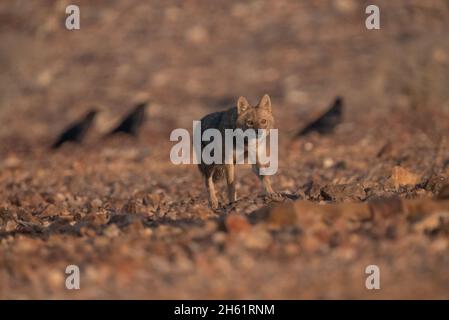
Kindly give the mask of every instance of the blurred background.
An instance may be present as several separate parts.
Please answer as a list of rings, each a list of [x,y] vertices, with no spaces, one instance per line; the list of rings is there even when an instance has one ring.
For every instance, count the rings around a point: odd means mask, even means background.
[[[3,124],[0,133],[2,138],[14,139],[15,144],[41,143],[58,133],[64,123],[81,115],[93,105],[101,107],[103,111],[99,116],[98,129],[103,130],[136,100],[150,98],[155,104],[150,113],[159,120],[152,123],[153,130],[162,131],[169,127],[190,126],[192,117],[196,119],[205,113],[233,104],[239,95],[246,95],[254,104],[265,91],[271,95],[280,120],[294,118],[298,126],[310,113],[326,106],[337,93],[348,99],[348,108],[366,113],[409,111],[414,107],[437,106],[447,113],[448,103],[447,79],[448,75],[447,1],[375,1],[381,10],[381,30],[367,30],[365,26],[367,1],[350,0],[321,1],[314,3],[303,1],[221,1],[210,3],[203,1],[168,1],[163,3],[143,1],[76,1],[81,10],[81,30],[71,32],[65,28],[65,8],[71,1],[33,0],[2,1],[0,25],[1,38],[0,113]]]

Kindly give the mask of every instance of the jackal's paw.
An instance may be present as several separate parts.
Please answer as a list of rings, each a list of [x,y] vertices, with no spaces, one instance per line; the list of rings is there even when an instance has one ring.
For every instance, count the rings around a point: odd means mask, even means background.
[[[209,199],[209,205],[212,210],[217,210],[219,207],[219,203],[218,199]]]
[[[218,210],[219,208],[220,207],[218,202],[216,203],[209,203],[211,209],[214,210]]]

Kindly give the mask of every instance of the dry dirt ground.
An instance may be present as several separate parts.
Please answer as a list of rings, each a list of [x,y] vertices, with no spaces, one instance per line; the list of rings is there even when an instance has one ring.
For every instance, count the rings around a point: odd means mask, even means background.
[[[66,1],[46,0],[0,1],[0,298],[121,298],[287,298],[449,298],[449,218],[448,191],[444,187],[449,176],[449,44],[449,1],[369,1],[381,7],[381,30],[369,31],[365,29],[365,2],[352,0],[324,1],[198,1],[76,0],[81,10],[81,31],[68,31],[64,27]],[[254,103],[265,93],[270,93],[279,131],[279,171],[273,178],[273,187],[283,195],[283,203],[272,203],[261,195],[259,183],[247,167],[238,168],[238,201],[215,212],[209,210],[204,186],[195,165],[174,166],[169,159],[171,130],[179,127],[191,130],[192,122],[207,113],[232,105],[240,94]],[[292,141],[293,134],[323,111],[337,94],[345,98],[344,120],[331,135],[312,134]],[[66,125],[86,113],[93,105],[101,111],[83,145],[68,144],[54,152],[47,148]],[[151,99],[147,120],[138,139],[121,136],[106,138],[102,137],[134,104],[143,99]],[[81,267],[81,290],[65,289],[65,267],[72,264]],[[381,290],[365,289],[365,267],[372,264],[380,267]]]

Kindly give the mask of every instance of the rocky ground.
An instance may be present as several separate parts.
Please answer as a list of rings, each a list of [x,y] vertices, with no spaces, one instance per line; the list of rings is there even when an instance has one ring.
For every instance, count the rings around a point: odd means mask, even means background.
[[[361,1],[173,1],[76,1],[81,9],[81,30],[69,31],[64,28],[65,8],[70,2],[50,0],[10,1],[0,3],[0,250],[0,298],[123,298],[204,298],[296,299],[301,298],[449,298],[449,143],[447,138],[449,131],[449,36],[446,18],[449,13],[448,1],[374,1],[381,7],[381,30],[365,30],[365,2]],[[169,161],[171,131],[176,128],[192,128],[192,120],[232,104],[243,94],[254,104],[265,92],[270,94],[279,132],[279,171],[273,178],[273,187],[283,195],[278,203],[264,197],[257,179],[246,166],[238,169],[238,202],[210,211],[203,182],[195,165],[174,165]],[[337,94],[345,98],[343,120],[330,135],[312,134],[294,139],[295,133],[323,112]],[[64,145],[56,151],[48,148],[63,128],[94,106],[100,111],[84,143]],[[146,122],[137,138],[121,136],[103,137],[138,100],[150,99]],[[65,289],[65,267],[75,264],[81,268],[81,290]],[[365,267],[375,264],[381,269],[381,290],[365,289]]]

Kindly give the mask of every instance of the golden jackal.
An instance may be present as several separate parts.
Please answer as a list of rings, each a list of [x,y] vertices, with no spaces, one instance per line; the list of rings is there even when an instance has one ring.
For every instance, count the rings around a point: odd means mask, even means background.
[[[239,97],[236,107],[233,107],[225,111],[212,113],[207,115],[201,119],[201,137],[207,129],[217,129],[223,138],[227,132],[233,130],[243,132],[265,132],[265,137],[269,135],[270,131],[274,126],[271,101],[269,96],[265,94],[256,106],[251,106],[245,97]],[[237,137],[233,135],[232,149],[222,153],[220,161],[209,164],[205,163],[202,158],[199,164],[199,168],[205,179],[206,186],[209,194],[209,202],[212,208],[218,208],[218,201],[216,196],[214,183],[225,176],[226,178],[229,202],[236,202],[235,173],[236,155],[239,144],[235,142]],[[262,171],[268,166],[260,160],[258,152],[252,166],[255,173],[262,182],[264,190],[269,196],[276,196],[271,186],[269,175],[261,174],[261,169]],[[248,147],[254,140],[247,136],[245,141],[241,146],[243,150],[240,150],[246,158],[249,154]],[[257,151],[266,147],[256,140],[256,145]],[[204,149],[210,142],[205,142],[201,141],[201,149]],[[222,138],[222,150],[229,148]]]

